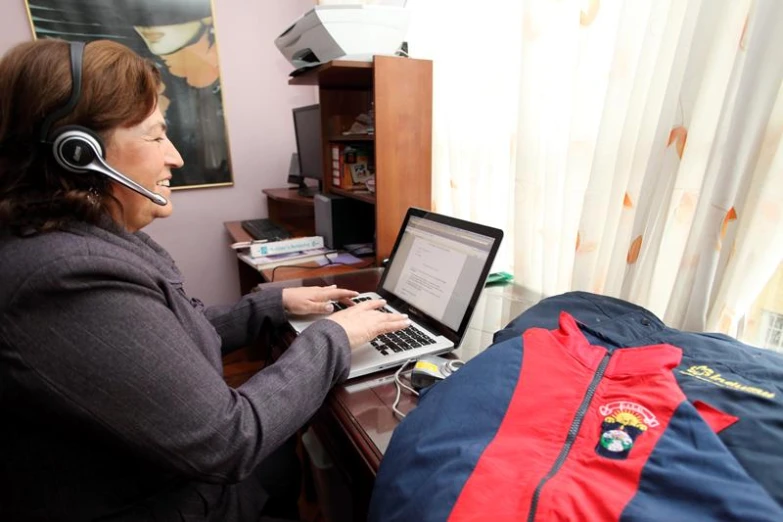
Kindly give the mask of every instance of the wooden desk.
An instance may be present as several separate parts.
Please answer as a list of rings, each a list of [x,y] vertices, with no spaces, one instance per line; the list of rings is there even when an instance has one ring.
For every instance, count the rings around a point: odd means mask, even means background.
[[[244,262],[237,256],[237,268],[241,294],[244,295],[251,292],[258,285],[272,281],[274,276],[274,281],[283,281],[291,279],[299,279],[341,274],[363,269],[374,264],[374,258],[370,257],[355,265],[328,265],[320,267],[314,262],[303,262],[297,263],[294,259],[291,263],[292,266],[278,269],[273,274],[272,269],[268,269],[260,271]],[[241,221],[224,222],[231,243],[249,241],[253,239],[241,226]],[[314,268],[301,268],[309,265]]]
[[[271,221],[285,228],[295,236],[315,236],[314,211],[314,199],[299,195],[296,188],[280,188],[278,189],[266,189],[262,191],[267,197],[268,216]]]
[[[301,197],[295,189],[281,188],[283,189],[264,189],[262,193],[266,194],[270,220],[284,228],[295,237],[311,236],[315,234],[313,198]],[[366,262],[355,265],[329,265],[321,267],[312,262],[297,263],[293,260],[292,267],[279,268],[273,273],[271,269],[259,271],[237,258],[238,273],[241,295],[248,294],[256,285],[272,281],[318,277],[324,275],[332,275],[354,271],[374,264],[374,259],[369,258]],[[250,241],[254,239],[241,227],[241,221],[224,222],[231,243]],[[306,266],[311,268],[298,268]]]
[[[313,419],[312,426],[341,472],[352,494],[354,521],[365,520],[376,472],[398,421],[392,410],[396,392],[392,370],[377,374],[358,378],[336,387]],[[493,334],[525,310],[538,302],[539,298],[516,285],[485,288],[463,341],[453,353],[463,360],[469,360],[491,344]],[[273,283],[264,286],[336,285],[362,292],[376,289],[383,269],[372,268],[345,274]],[[296,336],[289,327],[280,332],[277,341],[284,350]],[[415,407],[416,397],[403,392],[399,409],[405,413]]]

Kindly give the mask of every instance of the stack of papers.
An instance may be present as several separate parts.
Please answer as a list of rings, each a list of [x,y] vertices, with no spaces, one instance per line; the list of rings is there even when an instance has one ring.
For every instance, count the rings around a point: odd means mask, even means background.
[[[324,266],[330,264],[350,264],[361,263],[362,260],[350,254],[325,248],[320,248],[303,251],[294,252],[258,257],[253,257],[248,254],[244,253],[239,254],[239,258],[244,262],[253,267],[259,270],[264,270],[284,265],[315,264],[319,266]]]
[[[317,248],[309,250],[269,255],[265,256],[252,256],[248,253],[243,253],[239,254],[240,259],[250,265],[260,269],[272,268],[284,264],[294,264],[321,259],[325,265],[329,263],[325,255],[334,252],[334,250],[325,248]]]

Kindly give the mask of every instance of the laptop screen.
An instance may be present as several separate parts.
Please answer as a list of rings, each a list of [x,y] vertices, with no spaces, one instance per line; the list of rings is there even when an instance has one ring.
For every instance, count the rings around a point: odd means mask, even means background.
[[[498,230],[431,213],[414,215],[410,213],[396,245],[390,262],[380,286],[410,306],[456,332],[467,325],[466,315],[471,314],[503,234]]]

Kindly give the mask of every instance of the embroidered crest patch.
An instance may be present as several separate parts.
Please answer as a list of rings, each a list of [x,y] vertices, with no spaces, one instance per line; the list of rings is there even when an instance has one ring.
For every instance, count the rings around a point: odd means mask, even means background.
[[[627,401],[615,401],[599,407],[599,413],[604,417],[601,428],[601,435],[595,451],[600,455],[608,458],[620,460],[627,458],[637,438],[649,429],[660,425],[651,411],[636,403]]]

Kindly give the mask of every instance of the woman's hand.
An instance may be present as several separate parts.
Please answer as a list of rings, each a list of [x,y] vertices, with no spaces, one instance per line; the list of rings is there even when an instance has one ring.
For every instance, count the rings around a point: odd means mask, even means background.
[[[282,297],[283,305],[286,311],[293,315],[324,314],[334,312],[333,301],[355,297],[358,293],[354,291],[338,288],[334,285],[328,287],[321,287],[309,286],[293,288],[284,288],[282,292]]]
[[[338,323],[345,331],[349,340],[351,348],[355,348],[373,339],[379,335],[402,329],[410,325],[410,321],[406,315],[379,311],[378,309],[385,305],[387,301],[376,299],[362,302],[330,315],[328,319]]]

